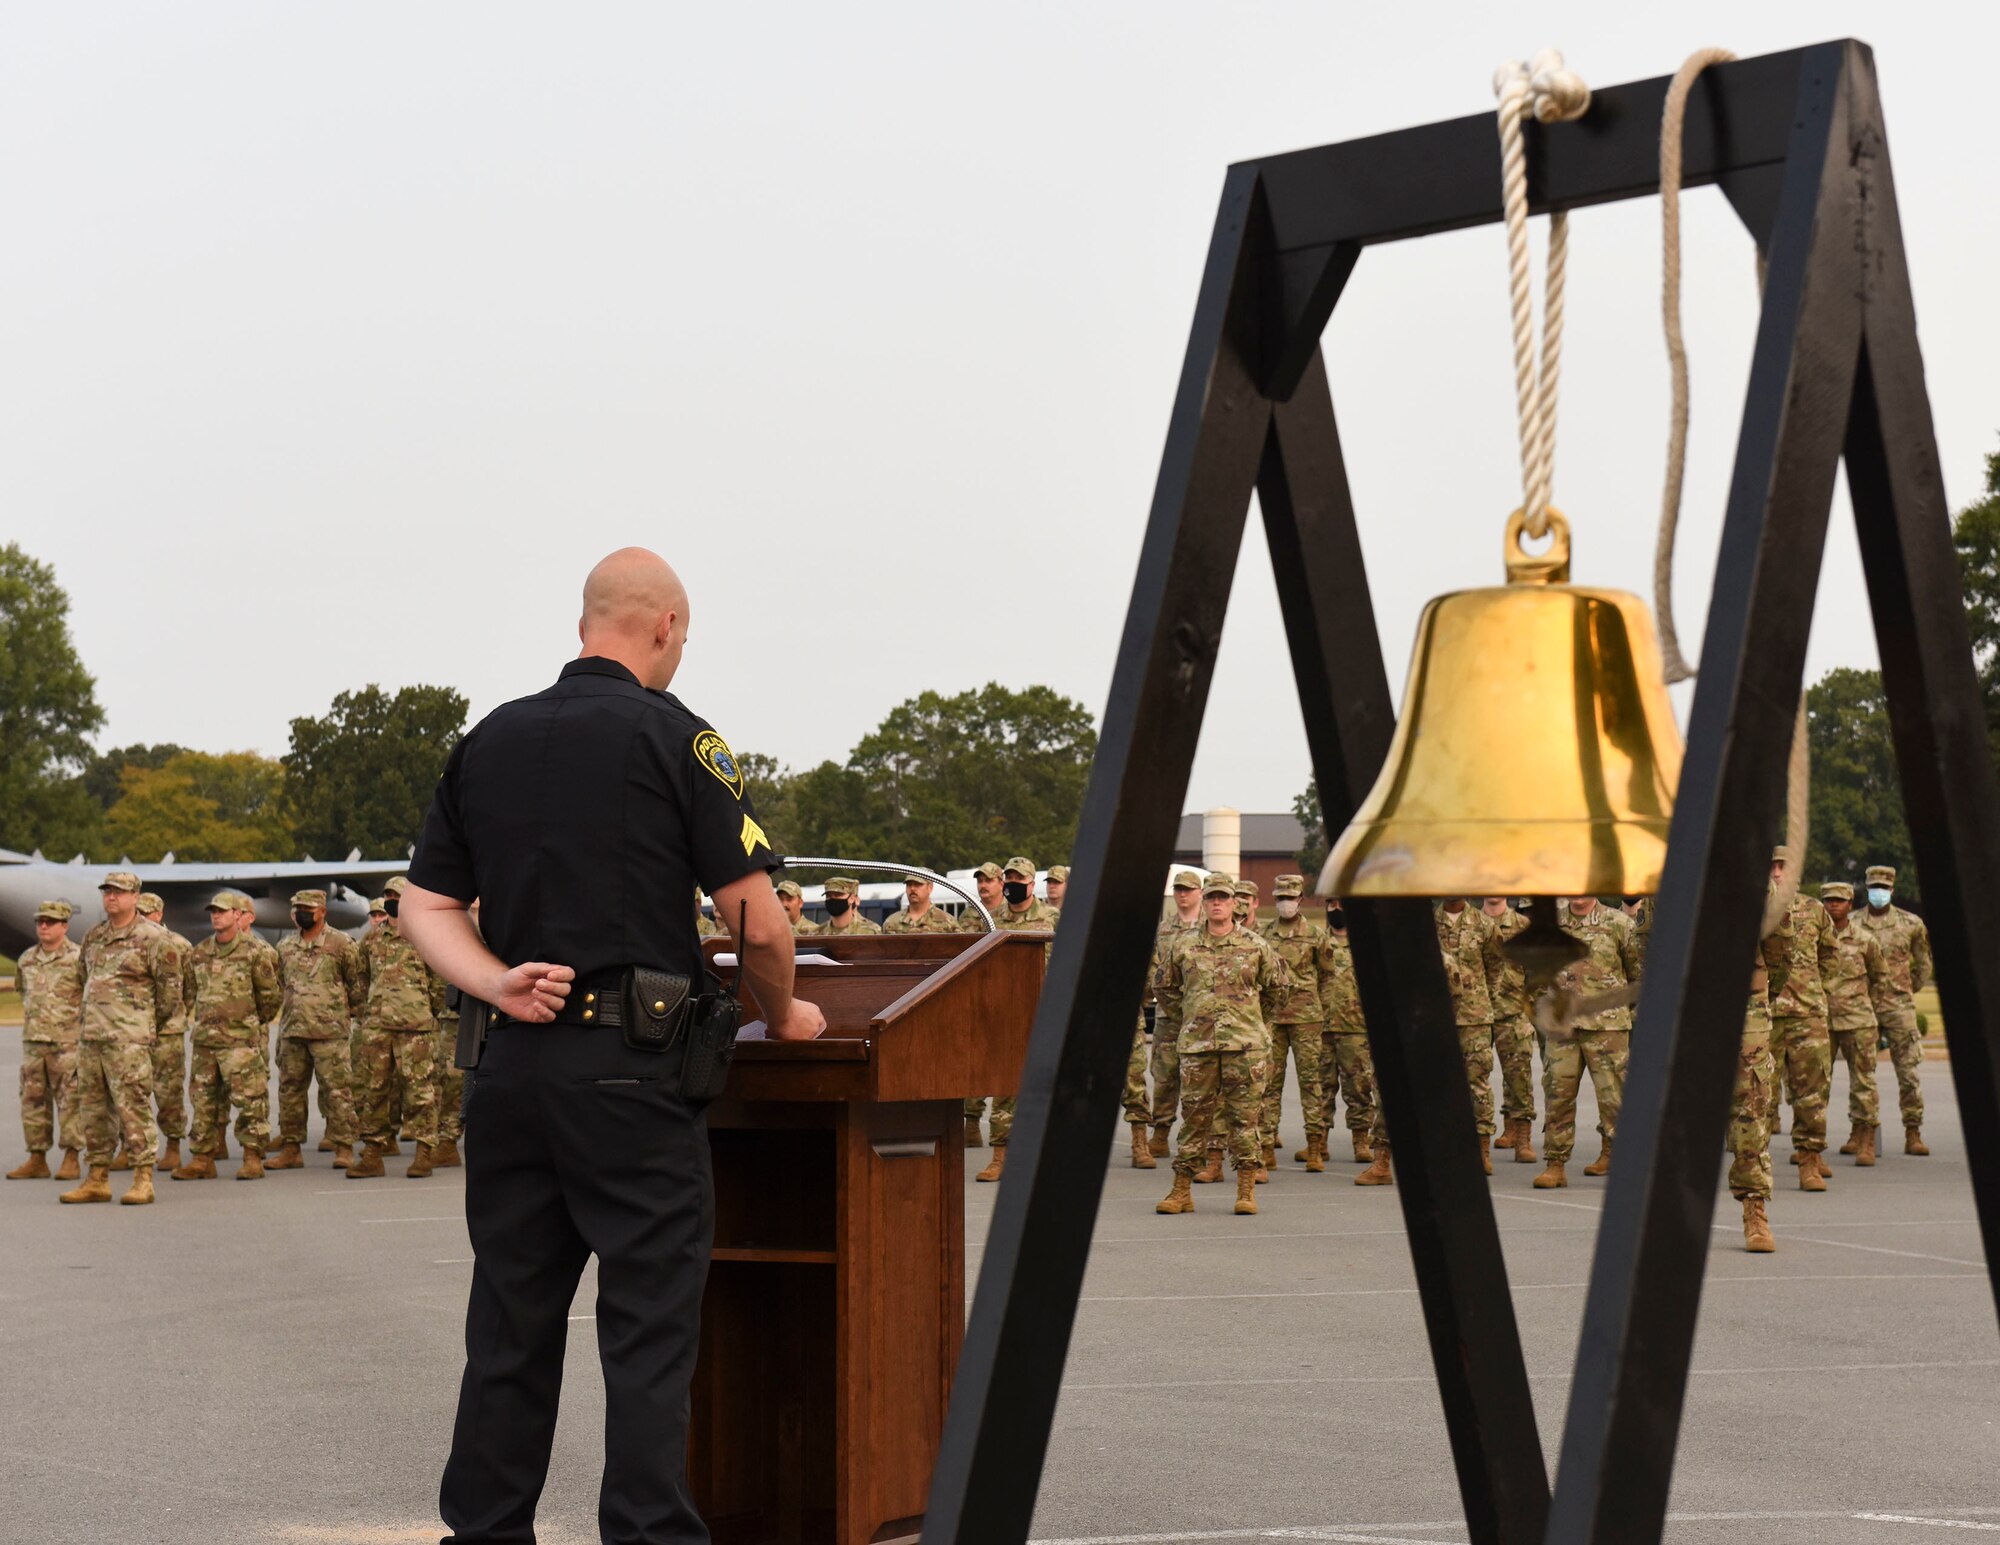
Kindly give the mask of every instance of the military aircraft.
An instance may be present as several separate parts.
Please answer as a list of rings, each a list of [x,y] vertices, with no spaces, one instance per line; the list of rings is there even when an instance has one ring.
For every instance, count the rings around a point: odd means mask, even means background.
[[[328,921],[338,928],[355,929],[366,924],[368,899],[381,893],[383,882],[407,869],[408,859],[363,860],[357,849],[344,860],[245,864],[176,862],[171,855],[155,864],[86,862],[81,854],[67,863],[50,862],[38,851],[28,855],[0,848],[0,951],[15,955],[35,942],[34,912],[44,900],[64,900],[76,910],[71,937],[76,938],[103,916],[97,890],[106,873],[123,868],[139,875],[143,889],[158,893],[164,899],[166,925],[193,939],[208,932],[205,905],[218,889],[231,888],[256,901],[256,925],[268,935],[291,926],[289,898],[298,889],[325,889]]]

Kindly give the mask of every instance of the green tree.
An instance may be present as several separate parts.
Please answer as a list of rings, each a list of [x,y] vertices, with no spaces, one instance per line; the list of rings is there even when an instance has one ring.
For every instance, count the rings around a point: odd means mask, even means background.
[[[1316,882],[1331,848],[1316,782],[1316,774],[1309,778],[1307,788],[1293,799],[1293,812],[1304,831],[1303,845],[1295,856],[1309,883]]]
[[[2000,452],[1987,456],[1982,496],[1959,512],[1954,521],[1954,535],[1966,597],[1968,627],[1984,697],[1989,740],[1996,764],[2000,768]]]
[[[50,567],[11,542],[0,546],[0,844],[25,849],[47,844],[52,852],[74,838],[67,829],[87,824],[90,811],[77,780],[90,755],[89,736],[102,725],[103,715],[95,697],[95,682],[77,654],[68,625],[69,600]]]
[[[298,856],[286,810],[284,764],[249,752],[223,753],[183,752],[157,767],[129,766],[121,777],[122,794],[106,816],[105,835],[110,850],[141,863],[156,862],[170,852],[180,861],[247,862],[282,861]]]
[[[90,758],[81,775],[82,788],[103,811],[108,812],[124,793],[123,774],[128,767],[155,769],[190,749],[170,742],[153,745],[140,744],[94,753]]]
[[[298,844],[304,853],[334,858],[357,846],[367,856],[392,857],[404,853],[415,840],[447,757],[464,730],[468,699],[452,688],[423,685],[404,687],[391,695],[372,683],[359,691],[339,693],[324,716],[294,718],[290,723],[291,747],[283,762]]]
[[[1810,885],[1833,879],[1859,881],[1867,865],[1885,863],[1899,868],[1898,890],[1914,899],[1919,888],[1902,804],[1880,672],[1843,668],[1831,671],[1807,691],[1808,733],[1812,762],[1809,841],[1804,879]]]

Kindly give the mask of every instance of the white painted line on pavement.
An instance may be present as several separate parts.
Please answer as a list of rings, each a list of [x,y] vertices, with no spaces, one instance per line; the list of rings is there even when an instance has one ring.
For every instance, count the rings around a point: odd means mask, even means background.
[[[1106,1383],[1067,1383],[1061,1386],[1062,1393],[1146,1390],[1283,1386],[1357,1385],[1435,1383],[1434,1372],[1404,1376],[1250,1377],[1204,1380],[1144,1381]],[[1730,1377],[1956,1369],[2000,1367],[2000,1359],[1833,1365],[1814,1365],[1691,1369],[1690,1376]],[[1529,1380],[1566,1381],[1572,1376],[1569,1371],[1528,1374]],[[1839,1517],[1856,1516],[1844,1511],[1824,1516]],[[1161,1539],[1189,1538],[1181,1535],[1163,1535]],[[1738,1515],[1704,1515],[1712,1517],[1733,1517]],[[1399,1527],[1395,1525],[1377,1525],[1373,1527]]]
[[[1852,1515],[1855,1519],[1895,1523],[1924,1525],[1938,1527],[2000,1532],[2000,1523],[1976,1522],[1959,1519],[1869,1512],[1858,1512]]]
[[[462,1214],[430,1215],[403,1217],[370,1218],[353,1221],[363,1224],[423,1223],[431,1223],[445,1221],[461,1223],[465,1221]]]
[[[1078,1301],[1084,1303],[1172,1302],[1224,1301],[1234,1299],[1304,1299],[1417,1294],[1415,1286],[1364,1290],[1296,1290],[1240,1293],[1209,1293],[1182,1295],[1083,1295]],[[1710,1276],[1705,1280],[1710,1284],[1753,1283],[1765,1285],[1815,1282],[1964,1280],[1984,1283],[1988,1280],[1984,1271],[1944,1273],[1810,1274],[1770,1275],[1743,1273]],[[1580,1289],[1588,1287],[1587,1281],[1534,1284],[1511,1284],[1510,1292],[1526,1292]]]

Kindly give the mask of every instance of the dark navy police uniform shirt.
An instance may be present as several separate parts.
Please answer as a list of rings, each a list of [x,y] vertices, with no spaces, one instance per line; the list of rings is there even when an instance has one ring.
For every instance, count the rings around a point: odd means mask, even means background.
[[[696,885],[713,893],[753,871],[779,866],[745,791],[741,767],[721,736],[671,694],[645,689],[622,664],[588,656],[567,663],[553,687],[495,709],[457,744],[438,784],[408,875],[414,884],[461,901],[481,900],[480,929],[495,954],[510,966],[533,960],[572,966],[583,980],[633,964],[699,978],[700,954],[694,920]]]

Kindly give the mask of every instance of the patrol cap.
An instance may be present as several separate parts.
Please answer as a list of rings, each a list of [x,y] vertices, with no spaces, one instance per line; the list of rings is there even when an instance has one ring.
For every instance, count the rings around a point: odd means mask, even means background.
[[[238,892],[230,889],[225,889],[217,892],[206,906],[207,911],[229,911],[254,910],[253,904]]]
[[[370,916],[379,915],[386,915],[386,898],[382,897],[371,898],[369,905]]]
[[[1003,872],[999,865],[990,860],[978,866],[973,872],[976,877],[999,880],[1004,878]]]
[[[135,893],[141,892],[141,882],[135,873],[121,870],[108,873],[98,887],[100,891],[115,891]]]
[[[1866,881],[1870,886],[1879,884],[1893,887],[1898,873],[1893,866],[1877,865],[1868,867],[1865,876]]]
[[[853,877],[835,876],[827,879],[823,886],[823,894],[829,897],[836,896],[854,896],[858,893],[859,881]]]
[[[325,907],[327,898],[325,891],[317,889],[302,889],[291,894],[289,905],[296,907]]]
[[[35,913],[36,921],[45,920],[60,922],[67,922],[74,911],[68,902],[51,898],[40,903]]]
[[[773,888],[778,896],[802,899],[802,891],[797,882],[789,879],[784,879],[777,882]]]
[[[1788,847],[1779,844],[1773,849],[1771,862],[1776,863],[1788,863],[1790,859],[1790,853]]]
[[[1853,886],[1847,882],[1826,882],[1820,888],[1820,901],[1853,901]]]
[[[1031,860],[1023,856],[1015,856],[1007,861],[1002,872],[1003,878],[1016,877],[1032,882],[1036,876],[1035,866]]]
[[[1291,899],[1301,897],[1304,892],[1304,877],[1299,874],[1286,874],[1275,877],[1273,893],[1275,899]]]
[[[1065,865],[1053,865],[1048,869],[1046,877],[1048,881],[1060,884],[1066,884],[1069,877],[1069,868]]]
[[[902,883],[906,886],[916,884],[925,884],[932,883],[928,876],[916,873],[907,873]]]
[[[1175,872],[1172,878],[1172,889],[1200,889],[1204,880],[1199,872],[1192,869],[1182,869]]]
[[[164,900],[159,894],[151,892],[143,892],[139,895],[137,909],[143,915],[159,915],[164,913]]]
[[[385,884],[385,897],[391,895],[400,896],[406,887],[407,881],[406,876],[398,875],[388,880]]]
[[[1257,899],[1260,893],[1258,885],[1254,881],[1246,880],[1234,881],[1233,894],[1240,898]]]
[[[1225,872],[1219,870],[1208,875],[1202,886],[1202,896],[1219,895],[1234,896],[1236,892],[1235,882],[1232,876]]]

